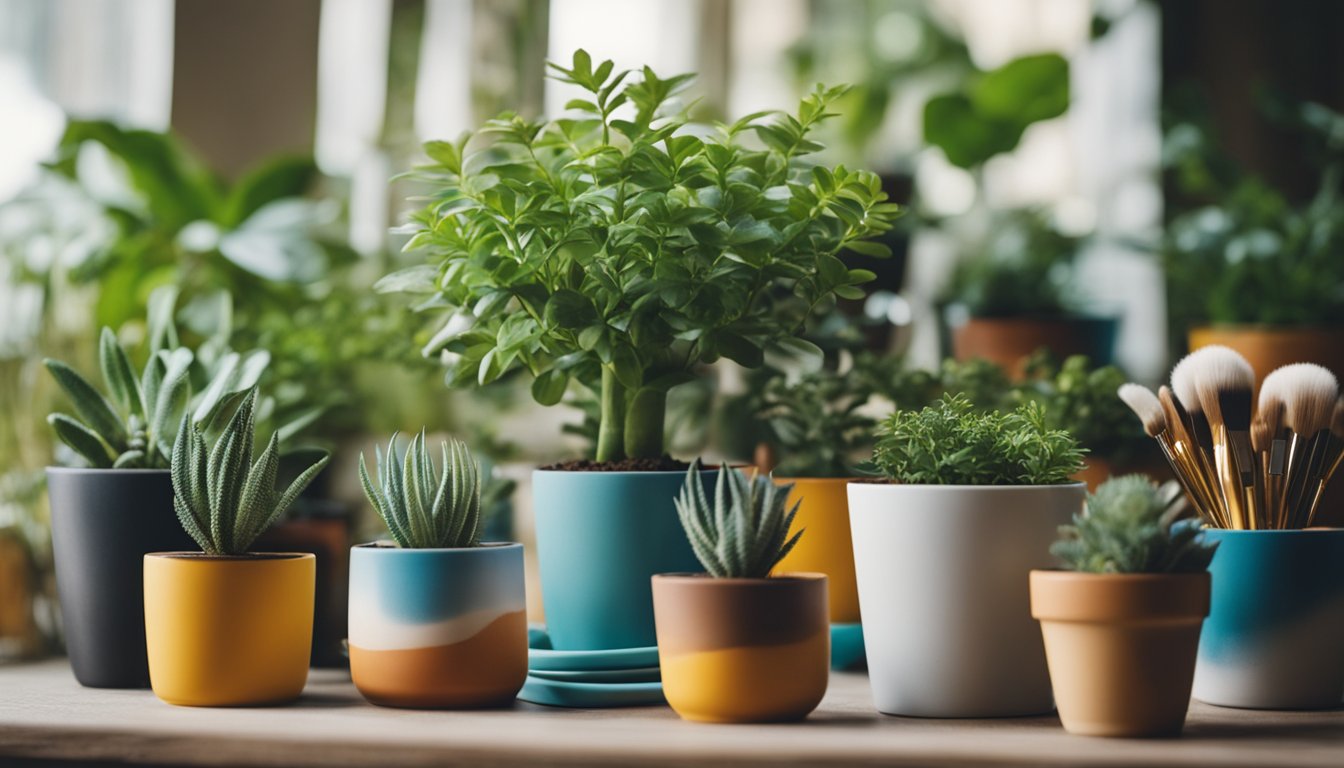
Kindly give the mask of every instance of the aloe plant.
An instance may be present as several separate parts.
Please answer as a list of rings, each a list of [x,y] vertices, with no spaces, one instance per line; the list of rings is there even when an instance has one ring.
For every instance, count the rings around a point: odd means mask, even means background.
[[[700,477],[701,467],[698,458],[688,470],[685,482],[675,503],[681,521],[695,554],[710,575],[720,578],[766,578],[779,561],[796,545],[803,531],[788,535],[798,507],[797,501],[791,508],[785,505],[793,484],[778,485],[769,478],[756,475],[749,477],[739,470],[725,467],[718,475],[712,505]]]
[[[279,434],[274,432],[260,456],[253,463],[253,450],[257,393],[254,387],[248,391],[212,444],[201,425],[193,422],[190,415],[183,415],[172,452],[172,479],[175,509],[183,527],[206,554],[227,556],[245,554],[253,542],[285,512],[329,461],[326,455],[303,471],[281,494],[275,486],[279,465]]]
[[[1085,513],[1075,517],[1073,524],[1060,528],[1061,538],[1050,549],[1070,570],[1093,573],[1194,573],[1206,570],[1218,544],[1204,542],[1198,519],[1182,518],[1186,508],[1181,489],[1174,481],[1158,485],[1142,475],[1127,475],[1109,479],[1088,497]]]
[[[364,455],[360,456],[359,475],[367,498],[384,521],[397,545],[404,548],[459,548],[480,546],[481,488],[479,466],[465,445],[456,440],[442,442],[442,473],[435,465],[426,445],[424,430],[407,447],[403,461],[397,458],[397,434],[392,436],[385,454],[376,448],[376,484],[368,473]]]

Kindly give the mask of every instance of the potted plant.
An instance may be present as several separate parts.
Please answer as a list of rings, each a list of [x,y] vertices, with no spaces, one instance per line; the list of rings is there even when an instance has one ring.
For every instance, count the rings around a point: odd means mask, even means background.
[[[432,185],[429,204],[414,214],[409,248],[426,252],[435,263],[386,277],[382,288],[429,294],[420,306],[448,311],[448,320],[424,348],[447,363],[450,385],[486,385],[517,369],[534,376],[531,393],[543,406],[559,403],[572,382],[599,394],[600,412],[595,460],[552,465],[535,472],[533,487],[544,608],[552,644],[562,650],[650,646],[655,642],[649,577],[655,573],[693,570],[695,562],[672,505],[686,465],[664,456],[667,390],[691,379],[695,366],[726,358],[749,367],[761,365],[766,349],[816,355],[815,347],[794,337],[812,308],[837,296],[857,296],[871,272],[848,269],[837,255],[846,250],[877,254],[885,249],[866,239],[888,230],[898,207],[886,202],[875,174],[811,164],[806,158],[821,147],[810,137],[841,89],[819,89],[805,98],[796,114],[758,113],[713,129],[692,125],[678,96],[692,76],[659,77],[651,70],[619,71],[579,50],[569,67],[551,65],[558,79],[586,92],[568,104],[568,116],[540,124],[510,114],[488,122],[479,136],[426,144],[431,163],[416,174]]]
[[[1029,402],[1010,412],[977,413],[967,398],[957,394],[919,411],[897,411],[881,424],[872,461],[891,483],[851,482],[848,488],[856,567],[870,677],[876,706],[883,713],[931,717],[986,717],[1036,714],[1052,709],[1050,685],[1041,637],[1029,613],[1028,573],[1033,569],[1051,567],[1048,549],[1058,527],[1069,522],[1083,504],[1084,486],[1070,479],[1081,469],[1082,452],[1070,434],[1047,427],[1041,405]]]
[[[315,557],[308,553],[249,553],[249,546],[287,509],[327,463],[326,455],[303,471],[282,493],[275,486],[280,457],[278,435],[273,433],[266,447],[253,463],[256,388],[247,392],[215,439],[184,416],[172,450],[173,503],[182,527],[202,551],[155,552],[144,556],[145,627],[151,685],[156,695],[167,703],[191,706],[228,706],[279,703],[297,698],[306,683],[312,637],[315,584]]]
[[[237,397],[237,390],[255,381],[264,365],[239,365],[240,355],[229,353],[232,364],[206,371],[209,386],[193,399],[190,377],[196,357],[190,349],[180,347],[172,321],[175,293],[159,291],[152,298],[147,326],[149,351],[143,369],[137,370],[109,327],[103,329],[97,346],[104,392],[65,363],[49,359],[44,364],[74,406],[76,416],[53,412],[47,420],[79,466],[47,468],[51,507],[52,545],[67,649],[76,680],[88,687],[144,687],[149,681],[146,663],[141,560],[146,552],[187,547],[190,543],[174,516],[169,472],[170,450],[180,415],[188,411],[197,422],[212,419],[220,404]]]
[[[464,444],[456,441],[441,443],[441,470],[435,467],[422,433],[407,446],[404,460],[398,460],[395,434],[385,453],[376,452],[376,475],[371,478],[361,454],[360,479],[370,503],[384,521],[395,543],[391,545],[377,542],[352,548],[349,629],[350,673],[359,692],[374,703],[388,706],[448,708],[503,706],[513,701],[528,675],[528,641],[522,544],[480,542],[483,519],[480,468]]]
[[[786,506],[790,489],[757,475],[749,479],[742,471],[725,467],[718,475],[711,503],[699,476],[698,459],[691,467],[675,503],[679,518],[705,572],[662,574],[651,577],[664,694],[673,710],[687,720],[732,723],[802,720],[819,704],[828,687],[830,642],[825,574],[771,573],[800,539],[803,531],[789,533],[798,505]]]
[[[1159,486],[1142,475],[1125,475],[1105,481],[1087,498],[1086,511],[1060,530],[1060,539],[1050,548],[1065,570],[1034,570],[1030,576],[1032,615],[1040,621],[1055,699],[1064,728],[1073,733],[1098,736],[1156,736],[1177,734],[1182,730],[1189,702],[1201,627],[1210,605],[1209,563],[1217,545],[1204,542],[1199,520],[1181,517],[1187,510],[1180,487],[1173,481]]]
[[[825,370],[805,375],[790,383],[783,375],[769,379],[762,392],[756,414],[767,423],[779,462],[768,469],[776,483],[791,488],[789,499],[797,505],[795,528],[809,532],[781,561],[780,568],[789,571],[826,573],[831,623],[856,624],[861,620],[855,578],[846,484],[857,475],[853,467],[864,448],[870,448],[875,420],[861,411],[871,396],[862,379],[851,370],[844,373]]]

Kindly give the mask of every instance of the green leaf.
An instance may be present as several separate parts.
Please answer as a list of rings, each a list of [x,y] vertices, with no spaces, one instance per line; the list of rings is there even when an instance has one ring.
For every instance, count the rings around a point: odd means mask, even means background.
[[[235,228],[266,204],[282,199],[303,197],[320,175],[317,166],[311,157],[289,156],[269,160],[262,165],[248,172],[233,185],[223,205],[219,223],[228,228]]]
[[[883,243],[875,241],[854,240],[846,243],[845,247],[853,252],[870,257],[881,258],[887,258],[891,256],[891,251],[890,247]]]
[[[89,382],[68,366],[59,361],[49,359],[44,361],[47,369],[70,398],[76,410],[87,426],[110,446],[122,445],[127,438],[125,428],[109,403]]]
[[[53,428],[58,438],[83,458],[94,468],[106,468],[113,465],[113,452],[97,434],[77,421],[63,414],[56,413],[48,416],[48,422]]]
[[[104,380],[115,401],[121,408],[123,413],[145,416],[145,407],[136,375],[124,350],[117,341],[111,329],[104,327],[100,337],[99,351],[100,365]]]
[[[760,345],[739,334],[729,331],[721,331],[713,335],[713,345],[722,355],[747,368],[757,368],[764,362],[764,351]]]
[[[373,287],[374,291],[380,293],[401,293],[424,294],[432,293],[437,290],[438,268],[430,265],[418,265],[394,272],[383,277],[376,282]]]
[[[1021,57],[1010,61],[975,81],[970,90],[970,97],[976,112],[988,118],[1025,126],[1032,123],[1061,116],[1068,108],[1070,100],[1069,83],[1069,66],[1067,60],[1055,52]]]
[[[556,369],[551,369],[544,372],[533,381],[531,391],[535,401],[542,405],[547,406],[555,405],[561,401],[568,386],[569,378],[563,371]]]
[[[178,296],[177,286],[161,286],[151,293],[147,306],[147,325],[150,353],[152,355],[163,349],[174,349],[180,345],[174,319],[174,313]]]
[[[620,383],[629,389],[637,389],[643,382],[643,372],[638,355],[633,348],[626,344],[617,344],[613,346],[611,363],[613,372]]]
[[[548,324],[568,329],[584,328],[598,321],[599,316],[591,300],[576,291],[565,289],[554,291],[547,302],[544,317]]]
[[[925,103],[923,129],[925,141],[942,149],[951,164],[964,168],[974,168],[982,165],[995,155],[1009,151],[1017,146],[1025,126],[1015,122],[995,121],[977,113],[968,97],[960,93],[934,97]]]

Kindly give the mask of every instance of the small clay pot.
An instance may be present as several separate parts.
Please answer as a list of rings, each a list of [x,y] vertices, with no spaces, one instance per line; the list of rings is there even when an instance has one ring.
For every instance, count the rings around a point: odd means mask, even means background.
[[[1032,615],[1040,621],[1055,701],[1064,727],[1071,733],[1095,736],[1165,736],[1178,734],[1183,726],[1190,698],[1201,627],[1210,605],[1210,574],[1098,574],[1037,570],[1030,573]]]
[[[167,703],[188,706],[238,706],[282,703],[298,698],[307,682],[311,646],[315,587],[315,557],[309,553],[252,554],[239,556],[208,556],[198,552],[151,553],[144,557],[145,620],[150,680],[155,694]]]
[[[528,640],[522,544],[507,543],[468,548],[414,549],[369,545],[352,548],[349,617],[349,645],[351,676],[358,690],[373,703],[388,706],[423,708],[470,708],[504,706],[512,702],[526,679],[528,662]]]
[[[828,685],[830,644],[825,574],[791,574],[761,579],[712,578],[704,574],[664,574],[652,576],[652,588],[663,688],[668,703],[683,719],[706,722],[733,723],[797,721],[806,717],[820,703]]]
[[[775,478],[778,484],[794,484],[787,505],[798,503],[798,507],[791,531],[807,530],[795,546],[775,567],[781,572],[824,573],[827,577],[830,621],[834,623],[851,624],[860,622],[859,602],[850,525],[847,491],[848,478]]]
[[[986,359],[1004,367],[1014,379],[1024,375],[1024,363],[1037,349],[1047,349],[1055,359],[1062,360],[1073,355],[1086,355],[1095,366],[1112,363],[1118,328],[1117,319],[1108,317],[1077,317],[1053,319],[1025,318],[972,317],[952,331],[954,356],[957,360]]]

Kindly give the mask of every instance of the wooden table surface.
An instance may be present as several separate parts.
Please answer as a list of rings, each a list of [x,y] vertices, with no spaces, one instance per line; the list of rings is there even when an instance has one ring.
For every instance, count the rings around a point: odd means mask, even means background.
[[[149,691],[85,690],[76,684],[62,659],[33,664],[0,667],[0,766],[31,759],[185,765],[331,766],[660,765],[1029,765],[1344,766],[1344,711],[1279,713],[1224,709],[1193,703],[1184,738],[1167,740],[1115,740],[1069,736],[1053,716],[996,720],[926,720],[883,716],[873,710],[864,674],[835,673],[825,702],[805,723],[748,727],[683,723],[666,707],[595,710],[556,709],[521,703],[508,711],[450,712],[396,710],[371,706],[361,699],[342,671],[314,670],[302,700],[287,707],[232,709],[184,709],[159,702]]]

